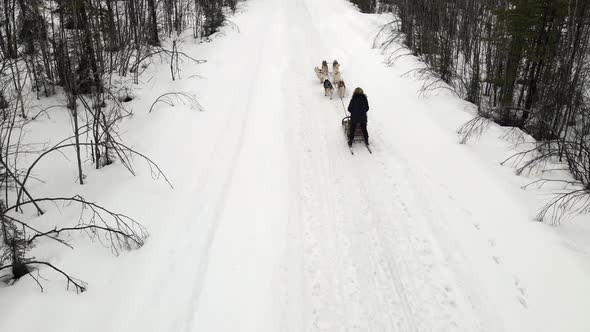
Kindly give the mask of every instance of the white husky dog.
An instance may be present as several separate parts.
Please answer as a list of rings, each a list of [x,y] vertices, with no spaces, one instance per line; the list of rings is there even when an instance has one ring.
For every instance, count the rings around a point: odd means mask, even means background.
[[[326,79],[325,75],[326,76],[319,67],[315,67],[314,70],[320,82],[320,83],[324,83],[322,82]]]
[[[328,64],[327,61],[323,60],[322,63],[322,67],[321,69],[323,73],[327,75],[329,72]]]
[[[332,66],[332,71],[335,72],[340,72],[340,65],[337,60],[334,60]]]

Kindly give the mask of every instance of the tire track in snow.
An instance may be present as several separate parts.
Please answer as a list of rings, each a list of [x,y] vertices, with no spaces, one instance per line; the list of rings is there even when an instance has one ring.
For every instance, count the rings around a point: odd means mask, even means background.
[[[214,140],[217,147],[214,151],[220,152],[213,161],[208,161],[211,165],[202,177],[204,184],[203,188],[195,188],[195,197],[202,197],[206,199],[196,201],[201,203],[194,206],[187,217],[195,220],[195,225],[192,229],[193,236],[186,236],[190,239],[185,244],[180,251],[189,252],[198,254],[187,274],[195,276],[191,287],[190,285],[191,303],[186,310],[187,319],[178,320],[186,331],[193,331],[198,324],[194,320],[199,308],[199,302],[208,269],[210,251],[227,198],[228,191],[232,183],[240,155],[244,145],[245,133],[252,108],[251,104],[258,81],[262,60],[262,54],[266,47],[268,29],[261,29],[263,34],[247,31],[241,35],[249,37],[249,41],[255,40],[254,53],[246,53],[250,58],[241,58],[239,64],[243,71],[238,77],[249,77],[253,80],[247,85],[248,89],[242,89],[243,85],[236,81],[228,84],[227,79],[221,81],[225,86],[218,86],[219,91],[230,91],[234,94],[226,96],[227,100],[232,100],[225,128],[219,132],[218,137]],[[195,243],[202,245],[195,251]],[[220,170],[218,165],[223,165],[224,169]],[[228,133],[239,133],[236,135],[228,135]],[[205,231],[199,235],[194,233]],[[271,11],[271,7],[264,10]],[[199,239],[194,241],[193,237]],[[228,147],[232,148],[228,151]],[[195,215],[191,216],[196,211]]]
[[[328,305],[345,307],[345,311],[355,312],[362,318],[342,317],[340,311],[315,314],[314,324],[328,321],[327,325],[314,325],[322,330],[356,329],[361,330],[390,330],[394,328],[403,331],[442,330],[455,330],[464,324],[468,325],[467,329],[474,326],[460,315],[467,308],[457,308],[458,302],[464,304],[453,291],[453,282],[444,257],[434,254],[437,249],[428,228],[423,225],[425,216],[420,213],[410,214],[408,204],[415,208],[421,206],[420,202],[411,200],[406,204],[402,198],[399,187],[391,184],[383,162],[379,163],[361,151],[352,158],[344,146],[344,135],[325,129],[337,124],[335,118],[341,111],[339,105],[322,109],[324,103],[320,103],[309,97],[302,103],[308,108],[319,108],[299,122],[305,135],[317,138],[314,147],[317,152],[308,160],[321,165],[326,159],[335,161],[338,166],[327,171],[315,167],[302,180],[308,183],[306,196],[311,200],[322,201],[326,191],[337,200],[324,206],[323,210],[337,208],[338,214],[320,214],[327,217],[323,222],[327,225],[317,233],[322,238],[328,235],[341,245],[323,245],[312,239],[308,243],[315,252],[322,251],[328,254],[313,256],[314,261],[325,264],[323,271],[313,271],[314,266],[309,266],[307,272],[311,279],[322,273],[330,275],[334,270],[340,270],[342,275],[334,274],[331,288],[346,294],[355,294],[351,299],[353,303],[333,303],[334,296],[317,294],[314,305],[323,308]],[[345,58],[352,58],[358,52],[351,52],[339,45],[347,40],[336,26],[319,31],[309,6],[314,6],[314,11],[325,12],[326,7],[338,14],[338,9],[309,2],[298,1],[297,6],[303,10],[292,15],[308,18],[309,26],[302,28],[308,53],[315,55],[315,62],[325,56],[325,49],[335,50]],[[308,60],[292,64],[304,71],[313,68]],[[330,326],[331,314],[345,320]],[[379,146],[378,133],[374,132],[372,136],[379,153]],[[317,88],[303,85],[298,87],[311,93]],[[358,61],[349,61],[345,65],[363,67]],[[312,182],[320,182],[318,191],[314,192]],[[334,145],[342,144],[343,149],[335,149],[339,152],[334,154]],[[311,203],[303,209],[319,209]],[[351,38],[352,43],[361,43],[361,38]],[[325,182],[324,177],[333,178],[334,182]],[[324,28],[330,25],[330,20],[321,24]],[[333,110],[334,116],[322,114]],[[332,260],[326,260],[326,255],[331,255]],[[403,173],[398,172],[397,177],[404,177]],[[328,34],[335,38],[322,38]],[[365,162],[357,159],[371,158]],[[310,54],[300,56],[309,59]],[[320,226],[311,226],[312,231]],[[303,167],[313,167],[304,163]]]
[[[305,275],[309,282],[309,291],[313,307],[308,330],[318,331],[341,330],[347,325],[342,325],[347,315],[354,314],[356,310],[348,310],[340,304],[345,303],[345,297],[352,303],[359,303],[354,297],[358,292],[346,292],[346,288],[337,277],[343,269],[344,264],[338,253],[344,251],[341,233],[338,229],[338,221],[342,219],[337,205],[338,195],[331,191],[323,191],[322,188],[329,188],[333,186],[330,174],[334,174],[332,165],[327,158],[318,158],[316,151],[324,151],[334,144],[326,138],[333,135],[326,133],[325,121],[319,120],[313,116],[318,111],[316,105],[310,105],[304,95],[313,81],[310,76],[308,81],[300,71],[296,71],[292,75],[297,83],[290,86],[288,90],[292,92],[299,91],[296,95],[291,94],[292,102],[298,106],[294,113],[297,117],[293,120],[297,123],[295,135],[301,140],[297,153],[301,156],[299,165],[302,181],[301,180],[302,201],[301,205],[304,234],[302,253],[305,267]],[[297,37],[292,36],[291,41],[305,39],[310,35],[298,32],[293,32]],[[291,68],[301,68],[301,58],[297,57],[292,59]],[[326,253],[330,253],[331,261],[329,266],[324,261]],[[301,45],[296,45],[294,49],[298,49]]]
[[[357,174],[359,178],[370,169],[372,175],[367,182],[358,181],[363,197],[369,197],[365,200],[370,216],[370,220],[376,224],[371,230],[373,241],[368,251],[381,258],[381,268],[385,269],[389,280],[393,284],[405,313],[402,318],[404,330],[416,331],[435,330],[448,330],[456,327],[450,317],[436,317],[446,311],[437,301],[433,302],[433,297],[437,300],[441,293],[437,280],[428,280],[428,275],[440,276],[433,272],[430,266],[434,260],[429,256],[432,251],[428,242],[422,238],[413,225],[417,221],[409,214],[401,196],[395,187],[386,189],[387,179],[381,176],[380,170],[369,163],[374,163],[374,159],[357,161]]]
[[[335,253],[342,250],[335,236],[335,226],[333,222],[338,218],[333,201],[339,199],[322,194],[322,188],[328,188],[326,181],[330,166],[325,164],[325,159],[319,163],[315,151],[325,149],[327,144],[322,122],[309,116],[318,111],[308,104],[303,96],[307,90],[306,85],[312,82],[311,77],[307,83],[301,72],[297,71],[294,75],[298,83],[290,87],[290,91],[300,91],[296,97],[297,111],[297,125],[296,134],[301,140],[301,147],[297,153],[302,156],[299,166],[302,174],[302,220],[304,231],[304,246],[303,251],[305,266],[305,275],[310,281],[310,293],[312,304],[311,320],[307,330],[320,331],[341,330],[346,326],[342,325],[344,313],[340,305],[333,307],[334,304],[343,303],[342,295],[343,291],[341,283],[333,277],[341,270],[342,262],[332,255],[333,260],[331,265],[326,265],[322,256],[329,252]],[[292,61],[291,66],[295,68],[301,68],[301,61]],[[301,34],[299,38],[304,38],[310,35]],[[298,1],[297,8],[301,8]]]
[[[383,257],[372,255],[375,251],[370,246],[370,234],[363,230],[364,236],[359,236],[355,225],[359,224],[358,216],[370,215],[368,202],[361,200],[361,210],[357,209],[359,204],[351,196],[358,196],[360,186],[350,185],[351,174],[347,172],[350,155],[345,146],[345,141],[339,125],[340,115],[333,112],[332,104],[318,101],[321,89],[318,85],[317,97],[298,96],[298,124],[303,147],[303,160],[302,164],[304,200],[303,206],[306,241],[306,274],[312,281],[313,314],[311,323],[314,330],[324,331],[343,330],[384,330],[405,321],[404,331],[413,331],[413,316],[402,289],[388,287],[387,282],[379,283],[374,280],[371,271],[390,281],[396,277],[386,273],[387,267],[382,264]],[[321,58],[322,41],[316,38],[321,35],[314,28],[314,22],[305,3],[297,1],[297,9],[303,9],[303,15],[309,17],[310,27],[301,31],[301,39],[290,37],[291,41],[305,42],[309,53],[301,58],[310,59],[314,51],[318,59]],[[301,83],[292,87],[304,94],[313,93],[306,79],[299,73],[294,75]],[[399,314],[397,303],[379,294],[389,288],[387,297],[399,298],[403,314]],[[307,68],[309,61],[293,61],[292,66],[296,68]],[[335,145],[342,144],[335,162],[331,161]],[[295,50],[303,45],[295,45]]]
[[[306,275],[311,281],[310,290],[315,309],[312,314],[314,330],[325,331],[336,327],[328,324],[341,322],[344,315],[339,305],[334,312],[329,313],[331,304],[342,303],[342,286],[338,279],[333,279],[334,275],[338,273],[342,264],[338,256],[332,256],[333,260],[331,265],[326,265],[322,255],[329,252],[335,253],[341,251],[338,241],[334,235],[335,231],[333,222],[337,219],[334,204],[334,198],[322,193],[321,188],[329,188],[330,184],[326,183],[326,164],[322,162],[318,163],[314,152],[326,145],[325,136],[318,137],[317,121],[310,121],[309,117],[305,116],[300,119],[299,128],[304,128],[300,132],[301,138],[306,138],[303,142],[303,161],[300,165],[303,169],[303,220],[305,231],[305,241],[307,254]],[[333,318],[327,322],[320,319],[327,314]],[[325,176],[317,177],[318,173]],[[305,114],[305,110],[299,114]]]
[[[368,240],[365,245],[364,251],[368,254],[372,256],[371,262],[379,261],[370,268],[380,271],[382,282],[375,286],[375,290],[391,288],[388,283],[394,286],[390,292],[395,295],[396,302],[392,306],[402,307],[403,315],[398,316],[397,326],[400,330],[407,331],[418,331],[415,319],[415,313],[406,294],[409,288],[411,292],[416,287],[409,287],[403,284],[403,280],[401,276],[406,269],[400,269],[398,265],[394,261],[394,256],[400,256],[404,254],[399,250],[384,250],[381,238],[382,234],[387,234],[387,241],[396,242],[400,242],[400,235],[392,231],[392,226],[382,219],[389,219],[389,223],[397,223],[406,216],[396,211],[387,213],[376,208],[374,203],[369,199],[375,196],[374,192],[376,187],[372,185],[369,191],[365,182],[368,168],[364,167],[362,170],[358,168],[353,176],[354,185],[359,188],[359,193],[358,197],[363,207],[363,215],[366,215],[366,221],[368,225],[357,225],[355,232],[369,233]],[[359,158],[369,158],[368,154],[361,154]],[[376,172],[371,172],[371,177],[377,177]],[[360,161],[355,159],[351,163],[359,163]]]
[[[433,281],[429,284],[434,285],[438,284],[439,294],[449,293],[441,299],[449,298],[448,303],[453,305],[454,321],[464,330],[505,331],[501,318],[485,298],[481,297],[481,285],[473,279],[472,272],[462,253],[463,249],[458,247],[453,234],[442,226],[463,219],[472,220],[471,214],[463,207],[457,207],[453,205],[441,206],[436,198],[442,194],[433,191],[435,184],[430,181],[426,168],[401,155],[401,151],[397,151],[392,143],[384,140],[383,125],[374,122],[373,128],[380,152],[375,156],[382,172],[390,187],[395,187],[396,201],[406,202],[405,206],[421,207],[413,211],[405,210],[414,214],[415,221],[409,224],[415,234],[419,234],[429,243],[434,261],[444,262],[434,266],[444,278],[444,282]],[[403,201],[398,194],[402,192],[406,193]],[[449,210],[456,212],[449,215]]]

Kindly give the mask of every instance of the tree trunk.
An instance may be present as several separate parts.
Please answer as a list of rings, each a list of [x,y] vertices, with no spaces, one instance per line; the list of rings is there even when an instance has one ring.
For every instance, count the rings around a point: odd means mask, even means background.
[[[149,45],[156,46],[160,46],[160,43],[158,33],[158,24],[157,15],[156,0],[147,0],[148,7],[150,20],[149,21],[149,34],[148,41]]]

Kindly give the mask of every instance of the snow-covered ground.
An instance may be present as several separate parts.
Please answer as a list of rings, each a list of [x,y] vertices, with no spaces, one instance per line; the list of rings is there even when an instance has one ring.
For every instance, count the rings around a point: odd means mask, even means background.
[[[459,145],[455,130],[472,116],[470,105],[444,93],[426,98],[418,96],[420,81],[401,75],[419,65],[414,58],[403,58],[390,68],[383,64],[384,55],[371,47],[377,28],[390,18],[383,15],[362,15],[344,0],[249,0],[232,20],[238,27],[203,45],[187,39],[183,52],[209,61],[201,66],[184,65],[180,81],[171,82],[165,64],[134,91],[137,97],[131,104],[136,115],[123,124],[126,141],[158,162],[176,188],[151,179],[149,170],[137,165],[138,177],[131,176],[120,166],[86,170],[88,185],[78,187],[73,169],[55,171],[51,162],[44,166],[48,180],[31,188],[37,194],[58,186],[138,219],[152,234],[144,248],[114,257],[99,244],[88,244],[80,237],[76,251],[39,246],[33,254],[51,261],[90,284],[88,291],[80,295],[65,291],[63,279],[43,270],[45,292],[41,293],[32,279],[24,278],[14,286],[0,289],[0,331],[499,331],[590,331],[590,233],[586,217],[558,228],[532,221],[547,191],[519,189],[531,179],[515,176],[510,168],[498,164],[510,153],[511,143],[500,138],[504,130],[493,125],[476,145]],[[345,112],[339,99],[328,100],[312,69],[323,60],[339,60],[348,88],[364,87],[370,101],[369,128],[374,154],[369,154],[362,145],[355,146],[355,156],[350,155],[339,123]],[[170,90],[195,93],[206,110],[200,113],[180,104],[174,108],[160,103],[149,115],[146,111],[157,96]],[[58,128],[69,119],[62,110],[37,125],[41,128]],[[38,218],[71,218],[77,211],[65,210]]]

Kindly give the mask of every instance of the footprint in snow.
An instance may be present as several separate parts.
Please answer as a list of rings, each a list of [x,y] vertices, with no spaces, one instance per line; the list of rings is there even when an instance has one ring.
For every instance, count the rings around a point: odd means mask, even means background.
[[[517,296],[517,298],[519,302],[524,308],[528,309],[528,305],[526,300],[523,297]]]
[[[526,290],[525,288],[521,286],[519,279],[516,277],[514,277],[514,285],[518,292],[523,296],[527,295],[526,294]]]

